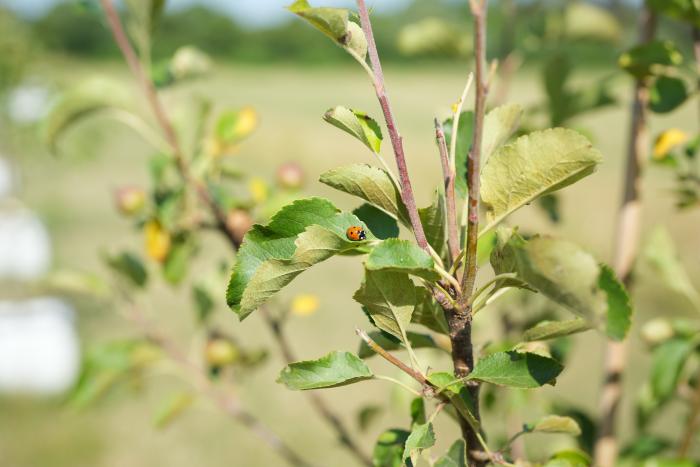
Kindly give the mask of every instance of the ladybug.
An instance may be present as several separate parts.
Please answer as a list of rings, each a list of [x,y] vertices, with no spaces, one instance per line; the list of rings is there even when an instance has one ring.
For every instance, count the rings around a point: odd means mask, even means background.
[[[366,240],[366,234],[364,230],[361,226],[351,226],[346,230],[346,235],[349,240],[355,241]]]

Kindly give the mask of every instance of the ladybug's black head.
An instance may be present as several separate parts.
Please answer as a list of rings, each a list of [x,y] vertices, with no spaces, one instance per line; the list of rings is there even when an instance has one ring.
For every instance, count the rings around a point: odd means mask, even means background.
[[[364,230],[362,229],[360,229],[359,234],[359,239],[362,240],[366,240],[366,234]]]

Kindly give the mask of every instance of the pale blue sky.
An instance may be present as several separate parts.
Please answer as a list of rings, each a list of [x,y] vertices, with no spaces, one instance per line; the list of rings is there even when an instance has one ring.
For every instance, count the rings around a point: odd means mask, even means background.
[[[293,0],[168,0],[169,9],[180,8],[194,4],[206,5],[230,14],[240,21],[248,25],[263,26],[277,23],[291,17],[284,7],[291,4]],[[25,16],[32,17],[39,16],[55,4],[65,0],[0,0],[0,5],[7,7]],[[409,0],[367,0],[368,5],[379,11],[387,11],[399,9],[408,4]],[[325,6],[351,6],[356,3],[352,0],[324,0],[314,3]]]

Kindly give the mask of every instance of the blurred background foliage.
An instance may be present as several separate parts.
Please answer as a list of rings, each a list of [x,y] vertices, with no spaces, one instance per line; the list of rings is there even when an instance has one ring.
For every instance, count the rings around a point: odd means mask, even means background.
[[[351,103],[379,115],[365,77],[350,72],[346,52],[322,39],[311,27],[291,19],[273,26],[255,27],[202,5],[166,11],[152,38],[152,75],[171,108],[178,128],[187,127],[185,114],[207,97],[215,107],[255,108],[261,127],[231,161],[232,169],[258,175],[243,193],[266,202],[258,217],[266,218],[281,204],[273,175],[286,160],[304,166],[309,194],[329,195],[315,180],[318,173],[341,163],[357,162],[360,150],[321,123],[321,116],[329,105]],[[639,1],[493,0],[489,16],[489,57],[502,60],[492,104],[508,101],[526,106],[525,131],[559,125],[575,127],[590,136],[605,154],[605,165],[590,181],[519,216],[523,228],[572,237],[602,258],[609,258],[626,141],[631,80],[618,67],[619,56],[635,44]],[[172,394],[172,380],[142,398],[113,398],[93,411],[69,414],[57,401],[3,396],[0,401],[0,465],[229,465],[233,457],[248,465],[273,465],[280,460],[264,450],[243,430],[218,416],[187,414],[180,428],[152,435],[151,417],[159,427],[168,421],[153,412]],[[60,160],[48,158],[36,132],[38,125],[10,121],[0,112],[0,148],[24,170],[22,196],[37,209],[55,236],[57,266],[104,272],[98,253],[107,245],[143,251],[143,238],[129,235],[111,208],[110,190],[120,183],[146,184],[149,176],[144,161],[150,150],[130,131],[102,121],[88,123],[63,141],[70,156]],[[404,7],[390,13],[374,12],[374,30],[407,145],[418,198],[427,204],[437,179],[431,117],[447,111],[461,88],[470,65],[471,23],[464,0],[407,0]],[[63,1],[38,17],[24,18],[1,5],[23,0],[0,0],[0,103],[13,97],[16,85],[47,85],[51,96],[99,72],[134,88],[95,1]],[[659,77],[651,134],[658,137],[653,158],[664,170],[650,170],[645,225],[666,224],[696,288],[700,271],[697,209],[679,217],[671,206],[698,206],[697,112],[693,86],[678,95],[678,82]],[[577,418],[584,431],[579,447],[590,452],[596,399],[600,383],[602,337],[590,333],[557,341],[550,351],[571,364],[558,384],[540,398],[513,391],[507,405],[493,404],[503,394],[484,394],[490,425],[499,427],[505,416],[516,427],[544,405]],[[350,297],[359,272],[344,264],[324,266],[294,287],[296,293],[316,292],[306,302],[284,297],[295,312],[289,332],[301,357],[317,357],[319,350],[339,345],[356,349],[353,327],[362,319]],[[646,349],[655,346],[663,353],[698,331],[694,312],[668,297],[655,272],[642,271],[635,295],[638,305],[631,341],[633,350],[625,387],[633,394],[650,378],[647,370],[662,367]],[[241,397],[299,448],[350,466],[321,422],[312,421],[301,431],[297,420],[306,420],[309,408],[299,397],[272,383],[282,362],[261,362],[262,369],[241,382]],[[178,336],[186,335],[197,321],[190,309],[206,314],[226,332],[256,351],[266,339],[267,329],[256,323],[238,324],[223,304],[223,295],[195,293],[193,307],[190,289],[157,282],[152,304]],[[342,417],[360,426],[361,440],[370,447],[387,420],[404,422],[405,394],[370,386],[366,393],[334,392],[328,398],[342,409]],[[668,398],[645,405],[649,395],[642,394],[638,405],[628,401],[623,409],[623,441],[645,433],[650,446],[660,439],[675,436],[686,407]],[[483,323],[484,342],[516,340],[514,329],[527,328],[532,320],[523,310],[536,310],[546,316],[554,313],[539,297],[510,303]],[[134,334],[106,306],[78,302],[81,335],[89,349],[92,343]],[[658,37],[673,41],[684,61],[677,68],[684,78],[694,67],[689,29],[670,17],[661,17]],[[214,70],[202,79],[166,89],[178,76],[178,60]],[[211,261],[226,258],[221,242],[207,236],[200,247]],[[197,262],[183,282],[196,287],[204,268]],[[130,350],[142,348],[128,340],[116,348],[132,363]],[[87,369],[103,361],[99,350],[86,354]],[[129,257],[111,257],[113,268],[130,267]],[[547,443],[528,444],[528,454],[542,455]],[[195,102],[173,103],[188,92],[196,95]],[[188,405],[189,399],[174,397],[173,406]],[[673,374],[671,389],[687,379]],[[664,410],[653,416],[644,408],[658,409],[662,401]],[[658,233],[655,244],[673,244]],[[643,331],[642,323],[664,316]],[[225,152],[228,145],[220,143],[213,152]],[[659,344],[659,332],[673,343]],[[494,436],[506,438],[512,426]],[[639,57],[630,56],[629,63],[639,64]],[[206,351],[220,355],[215,345]]]
[[[524,55],[527,66],[535,65],[532,58],[543,58],[564,46],[575,55],[578,65],[606,65],[620,50],[600,46],[601,42],[627,43],[633,36],[638,2],[591,2],[612,9],[614,19],[587,3],[548,0],[528,1],[506,0],[506,8],[493,8],[489,15],[489,56],[496,57],[513,48]],[[282,62],[326,65],[338,63],[344,59],[343,52],[327,44],[319,44],[313,30],[298,21],[285,21],[273,26],[251,27],[220,11],[201,5],[192,5],[182,9],[166,11],[154,35],[153,54],[155,60],[167,58],[183,44],[193,45],[221,61],[252,63]],[[449,61],[468,54],[471,30],[467,10],[460,2],[443,0],[407,0],[399,13],[375,14],[376,40],[385,62],[415,63],[417,56],[428,62]],[[58,3],[41,16],[25,21],[19,18],[7,8],[0,7],[3,36],[12,37],[19,43],[29,43],[46,52],[92,59],[115,59],[119,54],[107,29],[97,20],[100,11],[88,0]],[[690,42],[685,33],[666,23],[660,34],[690,49]],[[431,47],[420,46],[429,38]],[[517,19],[513,15],[518,8]]]

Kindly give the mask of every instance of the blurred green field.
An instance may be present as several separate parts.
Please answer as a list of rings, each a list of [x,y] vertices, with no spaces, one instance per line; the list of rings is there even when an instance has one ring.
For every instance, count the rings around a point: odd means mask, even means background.
[[[165,376],[139,394],[122,391],[90,410],[79,412],[63,409],[58,401],[0,397],[0,465],[10,467],[193,466],[270,466],[284,463],[261,442],[203,401],[167,430],[156,432],[151,423],[158,400],[180,385],[175,377]],[[173,104],[190,93],[211,97],[217,108],[254,106],[261,116],[261,126],[237,156],[241,167],[270,181],[279,163],[292,160],[302,164],[308,175],[307,194],[329,197],[342,208],[352,207],[355,201],[316,182],[319,172],[351,162],[373,162],[365,148],[320,119],[326,108],[342,104],[380,115],[370,84],[362,72],[355,68],[220,67],[212,77],[182,87],[164,98],[177,115],[186,109]],[[112,209],[111,191],[119,185],[148,181],[144,159],[151,151],[136,135],[117,124],[102,121],[83,125],[66,138],[65,147],[83,151],[57,159],[47,155],[34,131],[25,129],[8,135],[1,148],[22,167],[22,200],[43,217],[53,235],[56,267],[106,274],[97,254],[103,249],[141,248],[141,238]],[[563,224],[553,227],[536,207],[525,208],[511,220],[525,228],[564,235],[592,250],[601,260],[610,261],[615,215],[620,193],[621,169],[627,141],[629,82],[623,78],[616,84],[621,104],[579,120],[576,126],[589,130],[606,159],[597,173],[562,193]],[[432,117],[445,115],[463,87],[467,67],[391,68],[386,70],[389,92],[404,140],[419,204],[426,206],[439,179],[439,163],[433,139]],[[320,295],[321,309],[312,316],[290,320],[288,331],[299,358],[315,358],[332,349],[356,350],[355,326],[367,326],[365,318],[351,297],[361,278],[359,259],[338,258],[316,267],[296,280],[282,296],[311,291]],[[352,466],[354,461],[333,441],[333,433],[313,415],[303,394],[289,391],[273,382],[282,364],[275,352],[264,368],[241,382],[240,399],[311,461],[322,466]],[[645,179],[644,228],[664,223],[671,231],[696,284],[700,284],[700,211],[681,213],[674,211],[670,175],[652,167]],[[600,380],[603,338],[591,332],[577,337],[571,361],[555,386],[542,389],[536,400],[554,398],[594,411]],[[631,396],[639,388],[649,361],[638,338],[639,323],[655,315],[688,313],[680,303],[666,301],[652,278],[641,274],[635,293],[637,312],[631,340],[631,359],[625,383]],[[152,316],[174,335],[185,338],[193,324],[188,288],[175,289],[159,282],[154,293],[142,298],[150,304]],[[370,403],[391,406],[387,383],[379,381],[324,391],[324,395],[354,428],[356,410]],[[79,323],[84,347],[107,338],[133,335],[133,330],[112,309],[80,306]],[[33,70],[40,79],[57,88],[75,80],[74,76],[103,73],[129,79],[121,65],[47,62]],[[243,342],[255,347],[268,345],[271,340],[267,330],[255,316],[241,324],[226,308],[222,289],[217,322]],[[525,104],[536,102],[542,94],[537,74],[527,70],[518,76],[510,92],[510,101]],[[669,118],[653,118],[652,131],[672,126],[695,131],[698,122],[696,103],[692,100]],[[409,419],[403,409],[390,409],[360,438],[368,450],[381,430],[390,426],[406,427]],[[484,312],[476,321],[477,347],[494,335],[495,313]],[[526,443],[531,453],[548,452],[551,446],[571,442],[565,437],[533,437]],[[206,258],[231,258],[222,241],[211,235],[204,244]],[[435,452],[439,452],[457,436],[456,426],[444,419],[436,427],[443,435]],[[678,412],[673,410],[655,426],[655,431],[675,433],[679,429]],[[623,408],[623,436],[633,433],[632,398],[626,399]],[[432,367],[446,366],[448,361],[439,354],[424,353]],[[375,358],[369,364],[380,373],[397,375]],[[498,433],[503,419],[487,417],[486,427]],[[203,259],[194,266],[192,276],[209,272]],[[527,410],[537,417],[540,405],[534,402]],[[391,160],[389,144],[384,145],[383,154]],[[597,76],[579,76],[583,84]]]

